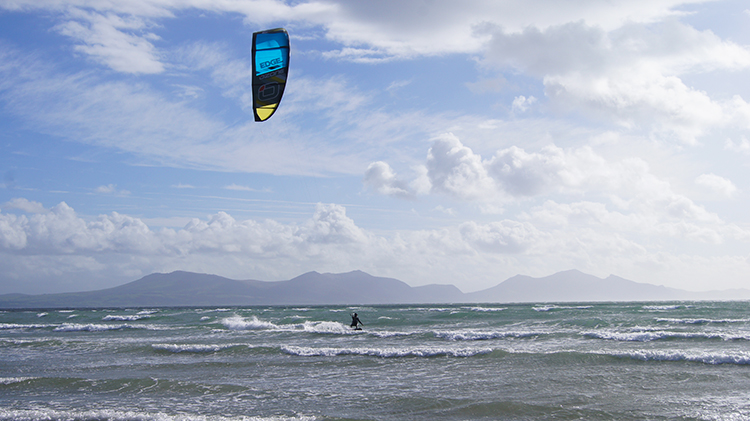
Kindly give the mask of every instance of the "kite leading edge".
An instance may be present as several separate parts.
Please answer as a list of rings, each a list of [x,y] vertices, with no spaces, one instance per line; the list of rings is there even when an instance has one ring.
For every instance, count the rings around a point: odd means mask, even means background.
[[[283,27],[259,32],[253,33],[252,53],[253,79],[252,77],[253,106],[255,121],[260,122],[269,119],[277,109],[283,94],[287,79],[290,50],[288,32]]]

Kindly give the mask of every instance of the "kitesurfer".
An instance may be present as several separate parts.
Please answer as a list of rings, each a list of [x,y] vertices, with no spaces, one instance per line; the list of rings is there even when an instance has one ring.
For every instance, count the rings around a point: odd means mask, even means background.
[[[351,327],[355,329],[355,330],[359,329],[358,327],[358,323],[359,325],[363,325],[363,324],[358,317],[357,313],[353,313],[351,316],[352,318]]]

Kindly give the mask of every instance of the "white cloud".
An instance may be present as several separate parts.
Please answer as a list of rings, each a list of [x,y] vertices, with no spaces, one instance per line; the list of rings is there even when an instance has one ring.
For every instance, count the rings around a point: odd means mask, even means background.
[[[463,145],[455,135],[449,133],[436,138],[428,153],[426,165],[428,177],[431,183],[432,190],[449,194],[463,199],[478,199],[489,192],[495,190],[494,181],[489,175],[479,155],[474,154],[471,149]]]
[[[95,193],[106,194],[111,194],[121,196],[125,196],[130,194],[130,191],[126,190],[118,190],[117,185],[113,184],[107,184],[109,185],[104,185],[97,187],[94,191]]]
[[[748,233],[718,221],[706,221],[674,218],[665,211],[661,216],[638,212],[625,213],[610,210],[603,204],[590,202],[565,204],[548,201],[519,220],[508,219],[486,222],[467,221],[454,226],[433,229],[396,232],[387,236],[378,236],[358,226],[340,205],[319,205],[311,218],[301,224],[284,224],[274,221],[237,220],[223,211],[203,219],[194,219],[181,228],[152,230],[139,219],[116,213],[84,219],[63,202],[44,213],[26,215],[0,214],[0,266],[6,277],[18,278],[38,276],[47,270],[56,272],[54,280],[98,276],[125,281],[156,271],[187,270],[216,273],[238,279],[288,279],[311,267],[325,271],[368,270],[383,276],[396,276],[413,284],[441,282],[460,284],[466,291],[491,286],[519,272],[540,276],[570,267],[599,272],[602,267],[621,268],[625,275],[638,273],[638,280],[658,280],[635,268],[667,268],[677,265],[701,266],[688,255],[672,251],[676,244],[708,244],[714,246],[732,238],[749,239]],[[733,278],[743,270],[735,263],[723,269]]]
[[[87,54],[96,60],[110,67],[114,70],[126,73],[140,73],[151,74],[164,72],[165,65],[159,60],[158,53],[151,41],[159,39],[155,34],[141,31],[145,28],[146,24],[140,17],[128,16],[124,17],[112,14],[106,14],[90,13],[74,8],[69,10],[69,16],[76,20],[69,20],[58,25],[57,29],[63,34],[84,43],[76,46],[76,50]]]
[[[522,70],[543,79],[547,95],[559,108],[569,113],[572,106],[590,116],[597,115],[624,126],[675,137],[683,142],[691,143],[711,129],[721,127],[747,129],[750,125],[748,114],[749,105],[740,97],[712,99],[707,93],[687,86],[679,77],[684,74],[708,72],[720,69],[735,70],[750,68],[750,50],[737,44],[722,40],[710,31],[699,31],[689,26],[672,21],[653,26],[631,24],[609,31],[581,22],[552,26],[543,30],[535,25],[520,32],[495,31],[487,51],[486,61],[505,68],[510,67]]]
[[[514,112],[520,112],[522,113],[528,111],[529,109],[537,100],[536,98],[532,96],[526,97],[521,95],[515,98],[512,104],[512,108]]]
[[[740,141],[736,143],[733,140],[729,139],[726,140],[724,148],[729,151],[742,153],[746,154],[750,153],[750,141],[744,136],[742,136]]]
[[[225,186],[224,189],[231,190],[239,191],[256,192],[269,192],[270,190],[266,188],[264,189],[256,189],[248,186],[244,186],[235,184],[232,184]]]
[[[731,180],[722,177],[714,174],[702,174],[695,179],[696,184],[707,188],[721,196],[729,198],[733,196],[737,191],[737,188]]]
[[[744,230],[723,221],[720,217],[689,198],[674,191],[669,183],[655,176],[644,160],[632,158],[611,162],[596,154],[591,148],[564,149],[551,145],[531,154],[516,146],[497,151],[491,159],[484,160],[451,134],[435,139],[425,165],[431,193],[442,194],[477,203],[480,207],[490,206],[553,194],[563,198],[574,198],[572,204],[546,205],[529,212],[530,221],[551,227],[569,224],[584,226],[605,225],[607,230],[620,230],[650,237],[654,231],[675,238],[689,238],[712,243],[720,243],[729,238],[735,239],[744,238],[747,234]],[[737,188],[728,180],[715,176],[704,176],[695,181],[725,194],[732,194]],[[607,200],[609,204],[575,201],[583,195]],[[379,193],[395,195],[392,191],[381,187]],[[389,168],[386,163],[378,163],[376,167]],[[390,179],[383,176],[379,180]]]
[[[412,198],[415,194],[406,182],[399,179],[388,164],[381,161],[370,164],[364,174],[363,183],[377,192],[384,195],[388,195],[406,198]]]
[[[480,250],[496,253],[520,253],[527,250],[531,246],[539,243],[543,234],[536,229],[532,224],[508,220],[490,223],[485,225],[481,225],[474,222],[466,222],[460,225],[459,229],[462,237],[468,243]]]
[[[27,213],[43,213],[48,212],[41,203],[33,201],[23,198],[14,198],[0,206],[0,208],[5,209],[15,209],[20,210]]]

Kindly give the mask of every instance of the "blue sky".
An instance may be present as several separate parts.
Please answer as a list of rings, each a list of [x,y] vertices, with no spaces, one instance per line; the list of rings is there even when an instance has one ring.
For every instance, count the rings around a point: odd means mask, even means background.
[[[400,279],[410,284],[451,283],[468,292],[490,287],[514,275],[544,276],[569,269],[692,290],[750,287],[750,82],[750,8],[742,1],[358,1],[190,1],[0,0],[0,261],[0,292],[42,293],[96,289],[122,284],[150,273],[189,270],[240,279],[285,280],[308,271],[341,272],[356,270]],[[278,112],[267,122],[255,124],[250,106],[250,44],[253,32],[277,27],[289,30],[292,50],[289,84]]]

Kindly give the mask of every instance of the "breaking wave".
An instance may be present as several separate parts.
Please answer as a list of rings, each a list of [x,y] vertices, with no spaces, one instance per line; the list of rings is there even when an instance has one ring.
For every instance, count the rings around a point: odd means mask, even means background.
[[[308,347],[292,346],[282,346],[282,351],[288,354],[293,355],[309,357],[316,356],[331,357],[345,355],[355,355],[387,358],[408,357],[437,357],[441,356],[458,357],[470,357],[490,353],[494,350],[490,348],[450,348],[428,347],[394,347],[372,348],[363,347],[359,348]]]

